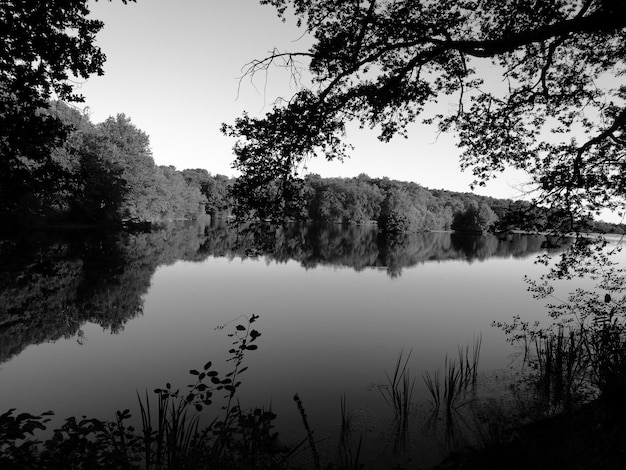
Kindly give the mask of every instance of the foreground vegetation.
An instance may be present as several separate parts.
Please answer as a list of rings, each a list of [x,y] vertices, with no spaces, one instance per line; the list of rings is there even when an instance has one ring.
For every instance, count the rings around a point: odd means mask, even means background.
[[[246,352],[257,349],[256,340],[261,334],[251,326],[259,317],[252,315],[245,323],[237,324],[230,336],[233,340],[229,359],[230,371],[224,374],[217,371],[209,361],[199,370],[191,369],[190,373],[196,380],[185,389],[174,389],[169,382],[161,389],[154,389],[155,400],[148,393],[138,394],[139,418],[132,423],[130,410],[117,411],[115,421],[103,421],[84,417],[80,419],[69,418],[44,441],[32,438],[36,430],[44,430],[52,412],[37,416],[24,413],[16,414],[11,409],[0,416],[0,464],[3,469],[162,469],[261,468],[273,458],[271,450],[273,439],[272,422],[276,417],[271,411],[262,409],[244,410],[236,397],[237,390],[241,385],[241,376],[247,368],[243,363]],[[199,413],[212,406],[214,402],[223,403],[215,417],[209,421]]]

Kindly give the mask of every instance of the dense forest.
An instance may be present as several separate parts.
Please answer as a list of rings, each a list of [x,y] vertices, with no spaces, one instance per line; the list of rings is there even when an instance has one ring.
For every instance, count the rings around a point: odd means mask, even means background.
[[[503,199],[481,196],[468,192],[462,193],[438,189],[428,189],[416,183],[391,180],[387,178],[371,178],[364,173],[354,178],[323,178],[313,174],[305,177],[303,182],[304,218],[313,221],[337,223],[365,223],[375,221],[383,231],[393,233],[449,230],[479,233],[490,232],[553,230],[569,231],[577,228],[583,231],[592,231],[624,233],[624,226],[589,220],[570,220],[556,216],[555,210],[539,206],[527,201]]]
[[[156,165],[152,157],[148,136],[134,125],[129,118],[122,114],[109,118],[101,123],[93,124],[87,115],[61,102],[53,102],[45,112],[58,119],[70,130],[66,140],[52,151],[48,160],[40,164],[36,172],[41,177],[16,181],[11,202],[2,208],[9,216],[36,217],[57,221],[87,224],[114,224],[123,221],[143,222],[194,218],[205,212],[207,201],[197,184],[191,183],[179,172],[172,167]]]
[[[118,225],[124,223],[145,223],[198,218],[208,214],[214,218],[242,214],[236,198],[237,179],[213,174],[204,169],[187,169],[180,171],[173,166],[157,166],[152,157],[148,135],[136,127],[126,115],[120,114],[97,124],[92,123],[88,115],[62,102],[54,102],[44,112],[61,121],[69,130],[67,139],[51,152],[50,159],[33,173],[41,175],[15,187],[13,202],[2,207],[5,217],[31,220],[36,218],[54,222],[93,225]],[[467,193],[428,189],[416,183],[369,177],[365,174],[350,178],[325,178],[310,173],[300,181],[284,212],[288,220],[351,224],[376,223],[383,232],[394,233],[451,230],[480,233],[495,231],[554,229],[569,230],[573,227],[551,226],[550,220],[564,220],[546,209],[521,200],[498,199]],[[576,226],[595,231],[624,233],[624,227],[589,221],[576,221]]]

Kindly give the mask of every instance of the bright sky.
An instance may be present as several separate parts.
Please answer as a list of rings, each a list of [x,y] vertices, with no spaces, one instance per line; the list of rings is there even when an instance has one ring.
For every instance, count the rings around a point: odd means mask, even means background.
[[[291,96],[295,90],[286,74],[274,69],[267,78],[258,76],[253,84],[248,79],[239,84],[242,66],[256,58],[264,58],[274,46],[281,50],[306,50],[308,43],[293,21],[282,24],[271,6],[261,6],[257,0],[142,0],[124,6],[120,0],[92,2],[92,16],[105,22],[105,26],[96,39],[107,57],[104,77],[94,76],[80,86],[93,121],[101,122],[109,116],[124,113],[141,129],[149,135],[156,164],[173,165],[178,169],[205,168],[213,174],[238,175],[231,167],[233,140],[222,135],[219,130],[222,121],[230,123],[244,111],[260,116],[269,110],[277,96]],[[416,182],[429,188],[468,191],[473,175],[459,170],[458,151],[451,136],[437,136],[434,128],[414,125],[408,139],[398,138],[387,144],[379,143],[374,131],[351,128],[346,139],[356,147],[350,160],[343,163],[315,159],[309,163],[308,170],[325,176],[355,176],[359,174]],[[476,192],[497,197],[519,197],[524,175],[512,172]]]

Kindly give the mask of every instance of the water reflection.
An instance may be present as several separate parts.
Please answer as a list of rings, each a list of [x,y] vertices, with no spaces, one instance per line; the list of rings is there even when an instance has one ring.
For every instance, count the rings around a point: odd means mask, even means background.
[[[283,262],[294,260],[306,268],[314,268],[320,265],[343,266],[359,271],[368,268],[385,269],[391,277],[399,276],[404,268],[408,268],[430,261],[461,260],[469,262],[485,260],[494,257],[514,257],[518,258],[532,256],[544,250],[545,236],[510,234],[500,236],[490,235],[477,235],[445,232],[411,233],[390,239],[380,234],[375,227],[331,225],[327,226],[305,225],[276,229],[232,231],[221,224],[205,228],[207,239],[202,249],[213,256],[226,256],[230,258],[264,256],[268,261]],[[551,251],[558,251],[559,247],[552,247]]]
[[[148,290],[153,273],[159,265],[172,263],[180,259],[201,260],[196,258],[199,251],[201,234],[195,226],[180,230],[171,227],[162,231],[142,234],[76,232],[1,241],[0,246],[0,361],[5,362],[31,344],[37,344],[75,336],[81,340],[81,326],[86,322],[93,322],[114,333],[121,331],[128,320],[141,314],[143,309],[143,296]]]
[[[480,261],[493,257],[524,257],[534,255],[542,250],[543,237],[514,234],[499,238],[492,235],[483,236],[443,233],[409,234],[393,240],[380,236],[375,227],[344,226],[296,226],[258,230],[236,230],[223,223],[208,224],[178,224],[150,233],[95,233],[78,231],[50,236],[36,236],[0,241],[0,362],[5,362],[30,345],[74,337],[81,341],[81,324],[92,322],[114,333],[121,331],[128,320],[142,314],[144,296],[157,267],[181,260],[200,262],[208,257],[245,258],[263,258],[268,262],[285,263],[293,259],[306,269],[313,269],[319,266],[342,266],[359,271],[370,268],[383,269],[392,277],[400,276],[402,270],[425,262],[447,260]]]

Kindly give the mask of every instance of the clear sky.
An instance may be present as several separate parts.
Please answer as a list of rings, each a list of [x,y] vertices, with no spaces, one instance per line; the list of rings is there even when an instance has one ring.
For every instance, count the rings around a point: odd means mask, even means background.
[[[219,130],[222,122],[231,122],[245,110],[259,116],[268,111],[277,96],[291,96],[295,90],[287,75],[280,70],[273,70],[266,79],[259,75],[252,84],[249,79],[239,83],[242,67],[252,59],[265,57],[275,46],[281,50],[306,50],[308,43],[293,21],[281,22],[272,6],[262,6],[255,0],[142,0],[124,6],[120,0],[91,2],[92,17],[102,20],[106,24],[96,39],[107,57],[104,77],[93,76],[78,87],[85,98],[93,122],[101,122],[109,116],[123,113],[150,136],[154,159],[159,165],[174,165],[177,169],[204,168],[214,174],[238,175],[231,167],[233,140],[222,135]],[[397,138],[387,144],[379,143],[375,131],[350,126],[347,140],[356,147],[350,160],[343,163],[315,159],[308,164],[308,171],[326,176],[355,176],[359,174],[416,182],[429,188],[468,191],[473,175],[459,170],[458,151],[451,135],[437,136],[434,128],[415,124],[411,129],[409,139]],[[520,197],[519,185],[525,181],[524,174],[512,172],[476,192],[497,197]]]

